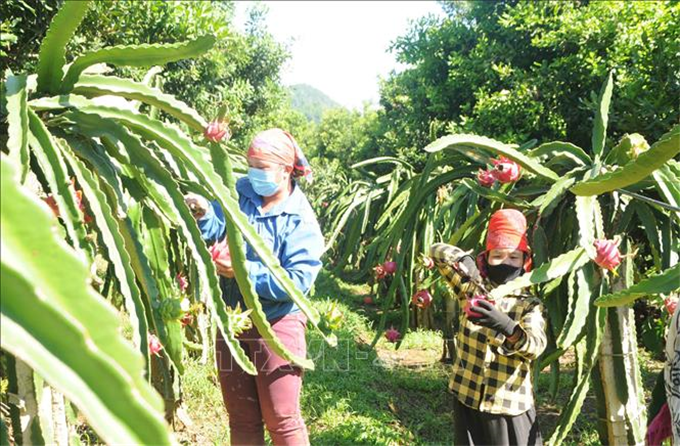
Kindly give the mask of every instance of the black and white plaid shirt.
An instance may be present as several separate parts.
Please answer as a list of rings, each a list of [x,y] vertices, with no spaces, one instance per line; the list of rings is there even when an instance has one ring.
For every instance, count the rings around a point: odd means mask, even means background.
[[[537,358],[544,350],[547,342],[545,328],[544,307],[539,299],[520,292],[495,301],[496,306],[519,324],[521,335],[518,341],[513,344],[508,343],[504,335],[493,330],[473,323],[468,319],[463,311],[459,312],[460,328],[456,336],[457,354],[449,384],[450,390],[455,393],[461,403],[473,409],[488,413],[508,415],[520,415],[534,406],[531,370],[531,361]],[[454,266],[465,253],[455,246],[439,243],[431,247],[430,254],[439,270],[459,300],[461,310],[465,306],[467,297],[479,293],[479,286],[460,275]],[[484,286],[488,291],[494,287],[490,282],[485,281]]]

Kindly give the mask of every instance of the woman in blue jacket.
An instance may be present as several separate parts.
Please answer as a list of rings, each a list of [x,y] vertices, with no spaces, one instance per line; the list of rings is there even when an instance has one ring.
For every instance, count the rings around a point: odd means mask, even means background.
[[[240,209],[278,259],[283,268],[301,292],[308,293],[320,269],[324,240],[314,213],[307,199],[294,179],[312,174],[309,165],[293,137],[282,129],[270,129],[256,135],[248,150],[247,158],[249,166],[248,175],[237,182]],[[271,351],[256,329],[252,328],[239,336],[239,341],[258,370],[258,376],[247,375],[232,359],[231,353],[219,334],[216,343],[216,353],[222,392],[229,417],[231,445],[264,445],[264,426],[266,426],[275,445],[305,445],[309,443],[305,424],[301,416],[299,403],[303,372]],[[251,248],[247,245],[246,266],[267,317],[278,337],[290,352],[300,357],[306,357],[305,327],[307,319]],[[219,204],[195,195],[188,195],[187,202],[196,210],[196,217],[204,239],[210,244],[223,241],[226,235],[225,217]],[[234,273],[230,260],[222,257],[216,263],[225,302],[230,308],[246,307],[234,278]]]

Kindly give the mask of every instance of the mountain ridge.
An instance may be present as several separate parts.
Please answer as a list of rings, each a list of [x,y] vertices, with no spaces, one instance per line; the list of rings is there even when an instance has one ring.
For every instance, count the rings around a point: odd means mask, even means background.
[[[320,122],[323,112],[328,109],[343,107],[320,90],[308,84],[295,84],[288,87],[290,92],[292,108],[304,114],[308,119],[317,123]]]

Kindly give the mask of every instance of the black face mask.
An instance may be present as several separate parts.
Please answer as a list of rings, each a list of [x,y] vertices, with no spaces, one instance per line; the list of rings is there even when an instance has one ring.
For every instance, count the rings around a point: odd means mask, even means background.
[[[487,265],[487,270],[489,279],[493,282],[499,285],[510,281],[518,277],[524,273],[524,269],[522,266],[516,267],[511,265],[503,264],[498,265]]]

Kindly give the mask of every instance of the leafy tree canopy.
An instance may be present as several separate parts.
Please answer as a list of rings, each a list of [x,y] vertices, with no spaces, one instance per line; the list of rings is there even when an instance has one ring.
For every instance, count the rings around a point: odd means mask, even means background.
[[[268,33],[264,20],[267,12],[266,5],[256,4],[250,8],[245,32],[238,31],[234,24],[234,3],[230,1],[170,2],[158,0],[146,1],[119,0],[94,2],[67,51],[67,57],[71,58],[83,52],[113,45],[178,42],[209,33],[217,38],[217,43],[210,52],[201,58],[178,61],[167,65],[162,74],[163,90],[177,96],[193,106],[207,119],[212,118],[222,104],[228,105],[234,139],[242,146],[257,131],[266,126],[275,124],[282,109],[287,108],[288,92],[280,85],[279,74],[280,68],[289,56],[288,50]],[[8,0],[0,5],[3,32],[2,49],[8,67],[15,72],[31,71],[35,68],[40,43],[52,18],[61,4],[62,0]],[[141,69],[115,69],[122,75],[141,79],[145,71]]]
[[[435,137],[452,132],[471,132],[513,143],[521,143],[534,137],[540,140],[567,139],[590,151],[590,132],[595,96],[608,71],[614,68],[617,94],[610,115],[610,139],[616,142],[625,132],[640,132],[649,140],[656,140],[680,118],[677,99],[680,95],[680,5],[676,2],[591,2],[587,1],[539,2],[502,1],[498,2],[442,2],[446,18],[427,17],[415,23],[407,33],[395,41],[392,48],[400,62],[409,66],[382,83],[380,121],[385,130],[380,150],[421,161],[420,149]]]

